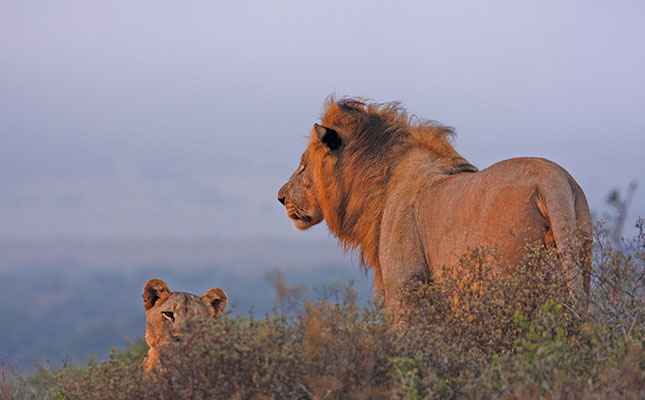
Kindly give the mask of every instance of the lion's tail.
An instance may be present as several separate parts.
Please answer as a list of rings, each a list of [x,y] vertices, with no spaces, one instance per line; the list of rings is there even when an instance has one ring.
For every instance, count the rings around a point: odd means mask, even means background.
[[[577,236],[580,243],[580,255],[581,267],[583,274],[583,284],[585,295],[590,295],[590,285],[593,257],[593,225],[587,200],[581,188],[574,181],[575,187],[577,190],[575,206],[576,212],[576,216]]]
[[[570,280],[573,291],[580,293],[581,289],[588,296],[590,289],[590,283],[593,253],[593,230],[589,207],[585,196],[581,188],[569,174],[562,170],[564,174],[562,183],[565,190],[550,190],[538,189],[537,203],[540,211],[549,222],[550,228],[545,238],[546,245],[554,243],[560,254],[565,255],[570,263]]]

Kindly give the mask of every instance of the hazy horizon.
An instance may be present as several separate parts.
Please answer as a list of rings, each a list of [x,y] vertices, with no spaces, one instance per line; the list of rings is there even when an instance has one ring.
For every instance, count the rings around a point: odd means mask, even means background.
[[[0,222],[0,238],[115,237],[278,237],[294,240],[332,241],[323,223],[307,234],[294,231],[275,195],[297,165],[308,131],[316,120],[327,95],[365,96],[380,102],[400,100],[410,113],[456,127],[456,150],[479,168],[516,156],[541,156],[565,166],[586,192],[591,208],[601,213],[607,192],[637,179],[640,183],[627,222],[645,214],[645,185],[642,162],[645,145],[645,24],[645,3],[634,1],[615,3],[596,1],[521,3],[509,1],[464,4],[445,1],[388,3],[384,2],[265,3],[261,2],[91,2],[78,0],[40,3],[0,0]]]

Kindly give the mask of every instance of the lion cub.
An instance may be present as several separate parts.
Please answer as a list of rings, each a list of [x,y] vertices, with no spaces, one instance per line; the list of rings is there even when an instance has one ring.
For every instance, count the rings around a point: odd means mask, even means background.
[[[165,282],[158,279],[152,279],[144,286],[143,297],[147,320],[146,325],[146,340],[150,349],[144,360],[144,370],[147,374],[152,371],[159,365],[160,355],[165,344],[172,342],[181,342],[182,331],[186,324],[186,321],[192,318],[210,318],[219,319],[227,303],[226,293],[220,288],[211,288],[201,297],[185,292],[170,292]]]

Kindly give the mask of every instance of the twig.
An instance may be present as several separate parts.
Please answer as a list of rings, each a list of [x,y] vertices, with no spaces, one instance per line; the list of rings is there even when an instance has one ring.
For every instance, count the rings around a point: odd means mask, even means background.
[[[571,312],[580,320],[582,319],[578,313],[577,313],[570,307],[565,303],[563,303],[561,304]]]

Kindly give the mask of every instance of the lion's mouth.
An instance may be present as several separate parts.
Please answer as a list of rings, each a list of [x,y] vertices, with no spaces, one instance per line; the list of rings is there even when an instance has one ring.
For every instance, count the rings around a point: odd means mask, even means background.
[[[305,230],[309,228],[309,227],[313,225],[313,219],[311,216],[298,214],[297,210],[288,213],[288,215],[292,221],[295,228],[299,230]]]
[[[303,217],[298,217],[296,218],[305,222],[311,222],[312,220],[312,218],[308,216],[301,216]]]
[[[312,220],[313,219],[309,216],[305,215],[306,216],[301,216],[295,212],[291,212],[290,214],[289,212],[289,217],[294,220],[300,220],[306,222],[311,222]]]
[[[314,216],[308,215],[304,212],[306,211],[295,205],[287,203],[286,207],[287,215],[292,221],[293,226],[298,230],[305,230],[316,224],[321,221]]]

